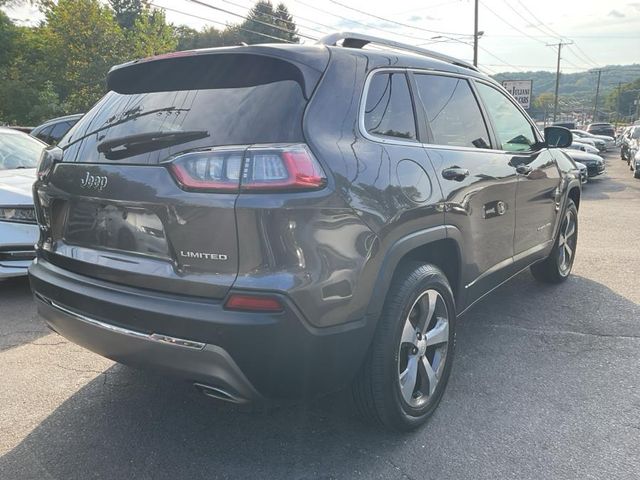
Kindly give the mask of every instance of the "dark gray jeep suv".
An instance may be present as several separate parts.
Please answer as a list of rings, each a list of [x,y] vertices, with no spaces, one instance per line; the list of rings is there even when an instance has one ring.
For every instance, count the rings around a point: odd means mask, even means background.
[[[580,178],[574,163],[558,149],[572,143],[568,130],[551,126],[542,137],[523,109],[495,82],[466,63],[428,51],[357,34],[333,34],[316,46],[262,45],[180,52],[115,66],[108,75],[108,92],[41,161],[34,195],[41,234],[30,276],[39,311],[53,330],[88,349],[125,364],[160,369],[194,383],[208,395],[234,402],[293,396],[304,397],[351,386],[356,403],[365,415],[397,430],[417,427],[434,411],[444,391],[452,365],[456,320],[477,300],[525,268],[531,267],[537,279],[558,283],[569,276],[576,248]]]

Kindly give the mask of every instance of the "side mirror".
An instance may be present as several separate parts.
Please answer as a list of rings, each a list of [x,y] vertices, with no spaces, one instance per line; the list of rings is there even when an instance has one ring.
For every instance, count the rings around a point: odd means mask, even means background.
[[[548,148],[565,148],[570,146],[573,142],[573,135],[571,131],[563,127],[553,126],[545,127],[544,131],[545,143]]]

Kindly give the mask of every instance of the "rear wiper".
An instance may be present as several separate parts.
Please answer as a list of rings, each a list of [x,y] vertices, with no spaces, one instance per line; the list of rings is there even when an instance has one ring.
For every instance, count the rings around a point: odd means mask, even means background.
[[[108,160],[118,160],[133,156],[200,139],[208,137],[209,133],[203,130],[194,130],[192,131],[165,131],[149,132],[119,137],[101,142],[97,147],[98,152],[103,153]]]

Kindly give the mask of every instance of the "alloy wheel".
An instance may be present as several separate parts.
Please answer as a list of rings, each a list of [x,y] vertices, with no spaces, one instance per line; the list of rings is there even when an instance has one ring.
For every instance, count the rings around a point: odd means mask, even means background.
[[[444,371],[449,340],[449,314],[447,305],[440,293],[433,289],[428,289],[419,296],[414,303],[405,321],[399,347],[398,366],[398,377],[401,395],[406,403],[415,408],[419,408],[425,405],[433,395]]]
[[[577,221],[575,213],[569,209],[566,213],[561,226],[558,244],[558,264],[560,273],[564,276],[568,275],[571,269],[576,248],[577,240]]]

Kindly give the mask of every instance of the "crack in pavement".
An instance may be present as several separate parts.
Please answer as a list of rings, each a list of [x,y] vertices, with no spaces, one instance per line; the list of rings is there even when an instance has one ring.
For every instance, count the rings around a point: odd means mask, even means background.
[[[548,330],[531,328],[513,325],[487,324],[488,327],[511,329],[540,334],[551,335],[559,334],[593,337],[608,338],[621,339],[640,340],[640,335],[623,335],[609,334],[590,332],[581,332],[569,330]]]

